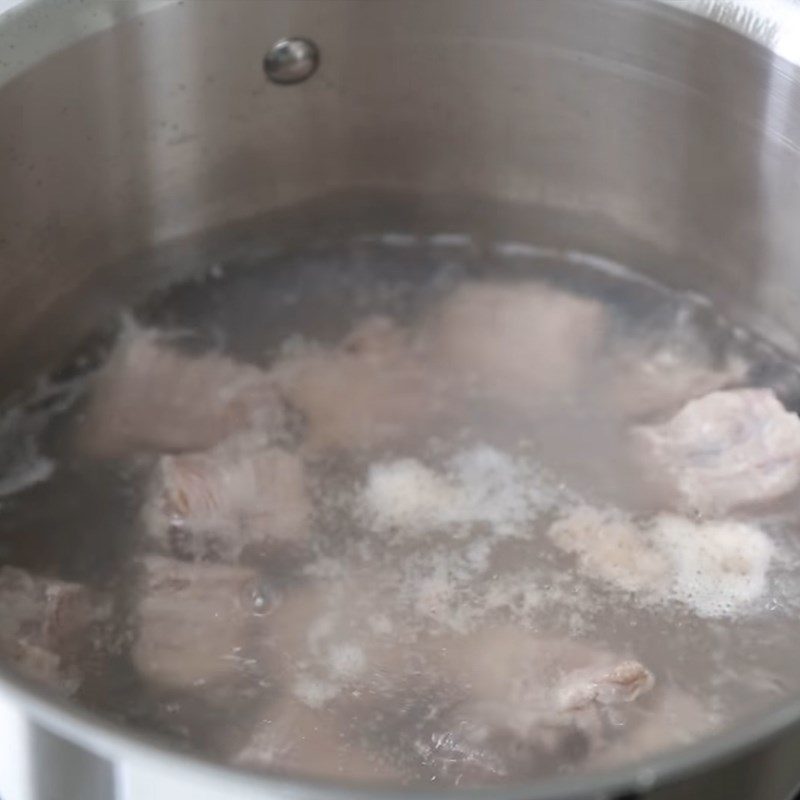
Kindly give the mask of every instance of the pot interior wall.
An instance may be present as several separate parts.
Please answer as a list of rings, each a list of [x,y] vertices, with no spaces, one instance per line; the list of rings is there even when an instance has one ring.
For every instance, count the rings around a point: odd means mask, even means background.
[[[145,3],[143,12],[53,55],[0,88],[0,144],[4,165],[0,197],[0,363],[5,389],[55,359],[134,294],[224,256],[225,247],[266,247],[352,230],[397,229],[457,230],[593,252],[657,274],[671,284],[701,291],[790,350],[796,348],[798,329],[795,210],[800,204],[800,107],[796,69],[723,27],[654,3],[566,0],[407,0],[400,4],[365,0],[273,0],[261,3],[235,1],[222,3]],[[260,60],[273,42],[288,33],[311,37],[321,48],[322,68],[307,82],[290,88],[269,84]],[[156,246],[183,241],[154,255]]]

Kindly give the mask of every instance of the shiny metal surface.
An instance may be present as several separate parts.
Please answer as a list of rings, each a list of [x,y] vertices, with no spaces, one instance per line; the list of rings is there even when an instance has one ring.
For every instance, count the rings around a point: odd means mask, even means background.
[[[224,2],[31,0],[0,18],[0,391],[16,389],[136,296],[242,249],[274,248],[307,238],[380,230],[471,231],[480,242],[497,237],[591,252],[635,267],[673,285],[704,292],[729,313],[794,353],[800,352],[800,76],[800,8],[796,2],[513,0],[228,0]],[[654,796],[748,797],[781,800],[796,781],[800,697],[768,715],[693,748],[603,775],[555,780],[502,794],[522,798]],[[44,700],[6,674],[0,682],[8,698],[40,725],[120,766],[119,775],[141,788],[156,767],[178,787],[189,773],[203,778],[192,797],[367,797],[356,791],[249,777],[177,756],[62,704]],[[266,81],[261,66],[267,44],[298,32],[318,43],[325,60],[315,78],[287,90]]]
[[[95,313],[118,302],[122,284],[164,279],[163,271],[122,266],[125,259],[167,240],[353,187],[379,187],[425,196],[426,213],[446,215],[468,196],[531,206],[516,234],[536,240],[551,236],[546,211],[581,219],[559,243],[648,266],[657,254],[677,265],[673,280],[712,291],[725,306],[739,306],[790,348],[798,344],[791,328],[798,309],[780,282],[792,279],[791,262],[798,242],[793,212],[797,86],[792,67],[716,25],[657,3],[501,0],[500,6],[472,0],[376,4],[355,0],[319,0],[174,4],[158,1],[99,5],[106,34],[87,38],[7,82],[1,93],[0,146],[7,162],[0,203],[4,232],[0,257],[13,276],[1,298],[0,372],[5,376],[52,356],[54,339],[65,345],[80,333],[73,320],[93,321]],[[289,31],[301,31],[325,49],[325,71],[288,94],[265,83],[259,65],[265,44]],[[487,235],[510,225],[501,211],[478,215]],[[51,31],[46,5],[31,5],[37,30]],[[22,24],[17,48],[27,49],[33,31]],[[621,236],[639,242],[621,253]],[[66,6],[56,4],[56,25],[62,22]]]
[[[311,77],[319,65],[319,50],[313,41],[299,37],[284,38],[272,46],[263,61],[263,67],[266,75],[273,82],[280,85],[290,85],[299,83]]]

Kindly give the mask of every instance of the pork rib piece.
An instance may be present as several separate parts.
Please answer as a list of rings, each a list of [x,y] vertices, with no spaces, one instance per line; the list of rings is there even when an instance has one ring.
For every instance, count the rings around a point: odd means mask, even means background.
[[[637,661],[619,657],[599,648],[566,640],[536,637],[523,629],[507,626],[482,631],[452,641],[452,646],[445,645],[441,651],[444,657],[443,668],[452,673],[455,680],[468,687],[473,699],[482,702],[506,704],[510,711],[535,720],[537,715],[576,711],[592,705],[604,706],[630,702],[653,687],[653,675]]]
[[[511,626],[481,631],[440,646],[442,677],[452,686],[459,687],[465,699],[455,705],[439,724],[439,731],[433,737],[437,746],[425,752],[435,761],[438,753],[446,770],[463,770],[474,779],[514,773],[521,769],[541,768],[555,757],[577,762],[606,747],[609,730],[623,730],[629,719],[624,709],[655,686],[653,675],[637,660],[617,657],[603,650],[569,641],[539,638],[523,630]]]
[[[145,515],[146,525],[152,538],[168,551],[183,557],[217,559],[229,562],[236,561],[247,544],[275,546],[302,545],[309,537],[311,508],[306,489],[303,464],[298,457],[280,448],[249,448],[244,441],[233,439],[207,452],[164,456],[160,458]]]
[[[636,725],[634,735],[621,737],[609,743],[607,748],[591,756],[591,763],[598,766],[606,766],[632,762],[658,752],[664,752],[669,748],[688,744],[708,735],[721,724],[720,716],[712,709],[710,703],[675,686],[661,686],[654,694],[648,712]]]
[[[800,480],[800,418],[786,410],[770,389],[741,389],[712,393],[686,404],[676,416],[665,424],[636,428],[636,437],[645,454],[659,467],[678,495],[683,506],[706,514],[723,514],[733,509],[776,499],[792,491]]]
[[[242,650],[248,643],[248,623],[252,615],[252,599],[258,585],[256,575],[248,569],[223,565],[180,562],[158,556],[149,556],[143,560],[136,613],[137,635],[132,648],[132,659],[139,672],[145,677],[163,685],[187,689],[215,681],[236,676]]]
[[[408,342],[404,333],[385,317],[369,317],[356,326],[339,348],[331,349],[310,347],[285,358],[275,366],[274,373],[287,401],[305,416],[307,424],[307,440],[313,448],[358,449],[371,447],[396,439],[429,420],[442,410],[441,385]]]
[[[116,457],[143,451],[179,453],[210,448],[238,430],[249,429],[267,436],[283,429],[284,407],[269,375],[256,367],[239,363],[219,354],[185,355],[169,345],[157,331],[134,328],[123,333],[108,362],[95,379],[85,418],[81,426],[80,439],[83,448],[97,457]]]
[[[559,683],[557,691],[557,707],[564,711],[576,711],[588,708],[593,704],[600,706],[611,706],[630,701],[651,690],[655,682],[652,675],[640,662],[633,660],[623,660],[606,666],[600,663],[598,665],[576,670],[563,678]]]
[[[629,332],[616,343],[611,342],[607,356],[600,361],[601,374],[605,374],[606,380],[599,380],[600,387],[607,383],[608,407],[623,420],[639,419],[643,420],[674,413],[685,403],[711,392],[742,384],[751,366],[740,354],[726,350],[719,353],[713,346],[707,330],[717,327],[718,321],[709,318],[710,310],[702,304],[683,297],[677,306],[665,305],[660,313],[648,314],[635,330]]]
[[[668,343],[644,353],[636,352],[623,354],[612,364],[614,378],[611,383],[609,402],[614,410],[628,419],[637,418],[641,419],[672,412],[688,401],[718,390],[722,390],[742,381],[746,376],[749,367],[746,361],[730,356],[717,368],[710,364],[690,357]]]
[[[74,665],[75,658],[81,647],[89,625],[97,618],[88,589],[80,585],[49,578],[33,576],[23,570],[4,566],[0,571],[0,650],[27,676],[62,692],[71,693],[80,684],[80,676]]]
[[[599,303],[532,281],[517,284],[483,283],[467,282],[445,300],[430,324],[431,348],[445,371],[452,371],[479,393],[499,398],[514,405],[528,406],[542,394],[562,393],[575,387],[605,328],[604,309]]]

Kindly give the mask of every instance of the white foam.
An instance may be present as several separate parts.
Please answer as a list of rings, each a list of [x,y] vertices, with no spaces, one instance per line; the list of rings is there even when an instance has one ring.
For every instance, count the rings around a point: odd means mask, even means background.
[[[444,470],[435,470],[413,458],[373,464],[361,493],[360,508],[364,521],[378,531],[390,531],[403,538],[418,537],[434,531],[446,531],[455,536],[467,536],[476,523],[488,526],[492,535],[499,537],[526,536],[543,510],[553,505],[556,491],[541,469],[486,445],[480,445],[460,451],[448,461]],[[479,548],[471,556],[479,562],[484,559]]]
[[[305,674],[301,674],[296,679],[292,689],[294,696],[306,705],[312,708],[321,708],[340,694],[342,689],[340,685]]]
[[[394,626],[390,617],[382,613],[376,613],[370,615],[367,619],[367,624],[371,632],[376,635],[383,636],[388,636],[393,632]]]
[[[335,644],[330,647],[328,655],[330,667],[333,674],[338,677],[348,679],[357,677],[365,671],[367,664],[366,656],[363,649],[355,644],[345,642]]]
[[[585,505],[577,507],[566,516],[556,520],[547,532],[554,543],[563,550],[576,556],[580,568],[586,574],[616,588],[631,592],[653,592],[663,586],[668,570],[667,560],[651,543],[629,516],[616,509],[598,509]]]
[[[489,541],[483,539],[471,543],[465,553],[465,560],[474,568],[477,573],[483,573],[488,569],[492,548]]]
[[[660,605],[675,601],[702,617],[722,617],[744,613],[765,593],[770,565],[775,552],[775,546],[767,534],[755,526],[735,521],[700,522],[674,515],[662,514],[647,522],[638,524],[629,516],[618,510],[602,511],[588,507],[581,507],[554,523],[547,533],[556,545],[575,556],[582,573],[612,588],[632,594],[643,605]]]
[[[496,578],[484,588],[480,603],[486,613],[499,610],[515,613],[519,617],[523,619],[529,617],[544,604],[546,596],[536,576],[525,571],[517,574],[507,574],[500,578]]]
[[[505,536],[524,535],[543,509],[553,504],[553,492],[540,470],[528,469],[525,463],[487,445],[480,445],[457,453],[449,464],[458,485],[462,486],[467,499],[462,512],[465,521],[487,522],[495,535]]]
[[[439,475],[415,459],[402,459],[397,461],[375,464],[370,468],[366,485],[363,491],[363,507],[372,523],[380,530],[400,529],[407,535],[416,536],[444,526],[457,520],[457,508],[465,502],[462,492]]]
[[[661,515],[654,520],[652,536],[655,543],[670,559],[673,565],[674,575],[670,589],[671,597],[693,608],[700,616],[719,617],[740,612],[763,594],[767,585],[767,575],[775,547],[766,533],[752,525],[733,521],[698,523],[673,515]]]

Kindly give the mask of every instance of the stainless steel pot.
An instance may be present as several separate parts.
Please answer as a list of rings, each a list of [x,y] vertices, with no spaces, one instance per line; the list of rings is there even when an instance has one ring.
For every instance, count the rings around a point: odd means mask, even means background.
[[[703,291],[730,314],[797,355],[800,347],[800,6],[787,0],[740,2],[721,0],[276,0],[29,0],[0,20],[0,390],[18,389],[131,299],[227,254],[366,230],[453,230],[587,251],[634,266],[672,285]],[[396,794],[249,776],[176,754],[39,693],[5,669],[0,675],[0,795],[5,800],[125,798],[350,798]],[[716,738],[630,767],[491,793],[507,798],[786,798],[800,777],[800,697]],[[286,35],[316,42],[321,63],[314,74],[303,42],[272,47]]]

